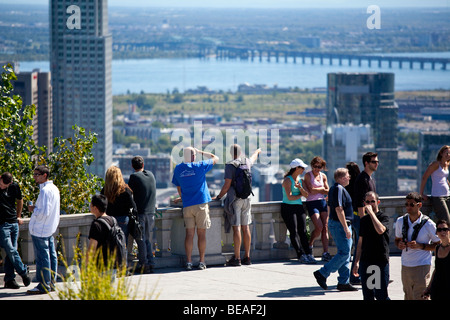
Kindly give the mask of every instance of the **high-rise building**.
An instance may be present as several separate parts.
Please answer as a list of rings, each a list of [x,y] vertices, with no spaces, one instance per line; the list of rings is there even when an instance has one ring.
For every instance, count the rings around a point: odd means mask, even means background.
[[[108,30],[108,23],[107,0],[50,0],[50,32],[51,54],[51,66],[53,90],[53,124],[54,136],[61,136],[65,138],[73,136],[72,126],[77,125],[97,134],[98,141],[92,150],[95,160],[88,170],[93,173],[103,177],[106,170],[112,163],[112,89],[111,74],[112,52],[112,37]]]
[[[328,134],[327,154],[331,156],[326,157],[328,173],[330,173],[330,179],[336,168],[345,167],[348,162],[352,161],[360,164],[361,161],[357,161],[354,159],[362,159],[363,154],[369,151],[374,151],[374,146],[371,135],[371,129],[369,124],[362,125],[364,124],[357,125],[349,124],[345,125],[341,124],[336,124],[331,126],[331,134]]]
[[[47,151],[52,151],[53,144],[52,129],[52,98],[51,75],[49,72],[41,72],[38,69],[31,72],[16,73],[17,79],[14,83],[14,94],[21,96],[23,105],[29,105],[34,104],[36,107],[36,116],[32,119],[33,130],[33,140],[40,146],[47,146]]]
[[[327,109],[327,127],[324,138],[324,156],[325,160],[333,158],[332,145],[333,138],[331,137],[333,125],[339,124],[370,125],[375,148],[374,152],[378,153],[380,164],[377,171],[374,175],[377,187],[377,192],[381,195],[397,195],[398,157],[397,145],[398,141],[398,107],[394,100],[394,73],[328,73]],[[352,160],[360,165],[363,170],[362,158]],[[333,172],[329,172],[329,177],[332,181]]]

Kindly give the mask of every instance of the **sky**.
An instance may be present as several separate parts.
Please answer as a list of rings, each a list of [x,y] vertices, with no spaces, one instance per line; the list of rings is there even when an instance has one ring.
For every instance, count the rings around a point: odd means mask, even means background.
[[[109,0],[108,3],[111,7],[123,6],[130,7],[208,7],[231,8],[351,8],[363,8],[372,5],[377,5],[381,8],[403,7],[407,8],[418,7],[443,7],[450,8],[450,0],[357,0],[317,0],[313,1],[299,0],[131,0]],[[50,0],[0,0],[0,6],[3,4],[48,4]]]

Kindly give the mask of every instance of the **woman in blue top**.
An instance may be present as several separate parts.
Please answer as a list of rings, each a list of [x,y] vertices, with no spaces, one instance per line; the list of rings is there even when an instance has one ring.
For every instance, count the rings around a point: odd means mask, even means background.
[[[301,160],[297,158],[290,163],[290,170],[285,175],[282,185],[283,201],[281,205],[281,215],[289,232],[291,243],[296,251],[299,262],[310,264],[317,262],[312,255],[309,245],[306,230],[306,215],[301,198],[302,196],[307,198],[308,194],[307,192],[302,186],[300,176],[308,166]]]

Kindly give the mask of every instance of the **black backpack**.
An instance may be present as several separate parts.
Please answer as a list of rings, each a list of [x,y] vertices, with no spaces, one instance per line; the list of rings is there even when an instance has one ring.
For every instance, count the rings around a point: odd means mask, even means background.
[[[250,169],[251,166],[248,163],[249,159],[245,159],[245,164],[238,160],[231,163],[236,167],[234,185],[235,192],[237,197],[242,199],[246,199],[252,194],[253,196],[252,187],[252,175]]]
[[[126,246],[126,239],[125,235],[123,231],[118,224],[116,219],[113,217],[111,217],[113,221],[113,225],[111,226],[108,221],[100,218],[96,221],[102,221],[103,224],[106,225],[109,231],[109,235],[107,240],[108,242],[108,246],[110,254],[115,254],[116,263],[116,267],[126,266],[127,253]]]

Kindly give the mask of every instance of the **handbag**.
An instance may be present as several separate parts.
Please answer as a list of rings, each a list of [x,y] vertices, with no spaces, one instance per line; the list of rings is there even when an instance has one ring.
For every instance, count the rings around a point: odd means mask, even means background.
[[[144,240],[143,239],[143,227],[139,220],[138,221],[137,212],[135,208],[130,208],[129,213],[129,219],[128,228],[129,232],[134,239],[138,241]]]

